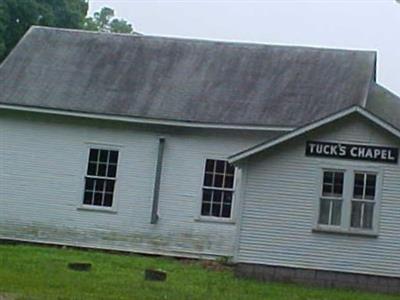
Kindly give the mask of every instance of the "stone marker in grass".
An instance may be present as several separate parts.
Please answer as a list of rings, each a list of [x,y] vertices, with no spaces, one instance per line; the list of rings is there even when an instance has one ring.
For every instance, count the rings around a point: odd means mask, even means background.
[[[69,268],[76,271],[90,271],[92,266],[91,263],[83,262],[74,262],[72,263],[68,263],[68,268]]]
[[[145,272],[145,280],[156,281],[165,281],[167,278],[167,273],[164,271],[157,269],[146,269]]]

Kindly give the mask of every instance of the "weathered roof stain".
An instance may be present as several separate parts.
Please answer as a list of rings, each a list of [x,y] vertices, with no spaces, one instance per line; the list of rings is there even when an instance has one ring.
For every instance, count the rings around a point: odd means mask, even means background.
[[[0,103],[84,112],[194,122],[246,125],[291,126],[296,127],[322,118],[342,109],[364,103],[374,77],[376,56],[375,52],[264,45],[143,36],[96,33],[74,30],[33,27],[25,36],[0,67]]]

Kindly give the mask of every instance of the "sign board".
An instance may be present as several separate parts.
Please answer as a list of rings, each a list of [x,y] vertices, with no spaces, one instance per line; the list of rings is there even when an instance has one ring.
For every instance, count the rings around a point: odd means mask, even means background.
[[[336,143],[328,142],[310,141],[306,141],[306,156],[346,159],[380,162],[397,164],[398,160],[399,153],[399,149],[397,148],[382,146],[374,146],[358,144]]]

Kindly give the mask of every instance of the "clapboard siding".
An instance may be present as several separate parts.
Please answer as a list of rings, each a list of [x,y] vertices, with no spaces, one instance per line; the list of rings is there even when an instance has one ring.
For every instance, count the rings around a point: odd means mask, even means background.
[[[37,114],[0,111],[0,197],[0,237],[5,238],[152,253],[192,256],[232,255],[237,225],[196,221],[199,207],[204,159],[209,156],[216,157],[225,157],[235,152],[271,137],[270,133],[217,130],[187,129],[154,127],[63,117],[53,117]],[[116,190],[117,213],[77,210],[82,200],[83,185],[89,144],[95,142],[120,146],[120,160]],[[166,143],[160,190],[160,218],[158,224],[150,225],[153,188],[159,136],[165,136]]]
[[[238,249],[236,261],[246,263],[254,263],[301,268],[321,269],[345,272],[355,272],[379,275],[400,276],[400,170],[398,165],[344,160],[313,158],[305,156],[305,140],[335,141],[391,145],[399,148],[399,142],[383,130],[372,124],[361,116],[357,117],[351,116],[339,121],[249,158],[242,166],[247,174],[247,183],[244,197]],[[346,165],[381,168],[383,175],[382,197],[378,237],[356,236],[350,235],[312,232],[319,192],[319,178],[322,166],[341,167]]]

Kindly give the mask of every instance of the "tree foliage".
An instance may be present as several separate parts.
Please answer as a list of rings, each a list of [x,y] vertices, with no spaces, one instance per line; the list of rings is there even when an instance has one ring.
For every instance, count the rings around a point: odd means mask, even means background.
[[[17,43],[31,25],[39,25],[66,28],[85,29],[95,31],[125,33],[133,33],[133,27],[126,20],[115,18],[113,9],[105,7],[99,12],[94,13],[93,17],[87,18],[88,4],[88,0],[0,0],[0,63]]]
[[[84,29],[94,31],[108,32],[121,33],[134,33],[133,26],[126,21],[127,20],[115,18],[114,10],[107,7],[103,7],[100,12],[95,12],[93,17],[86,18],[85,24],[84,25]]]
[[[86,0],[0,0],[0,61],[8,54],[31,25],[40,25],[56,27],[71,28],[83,28],[88,8],[88,4]]]

